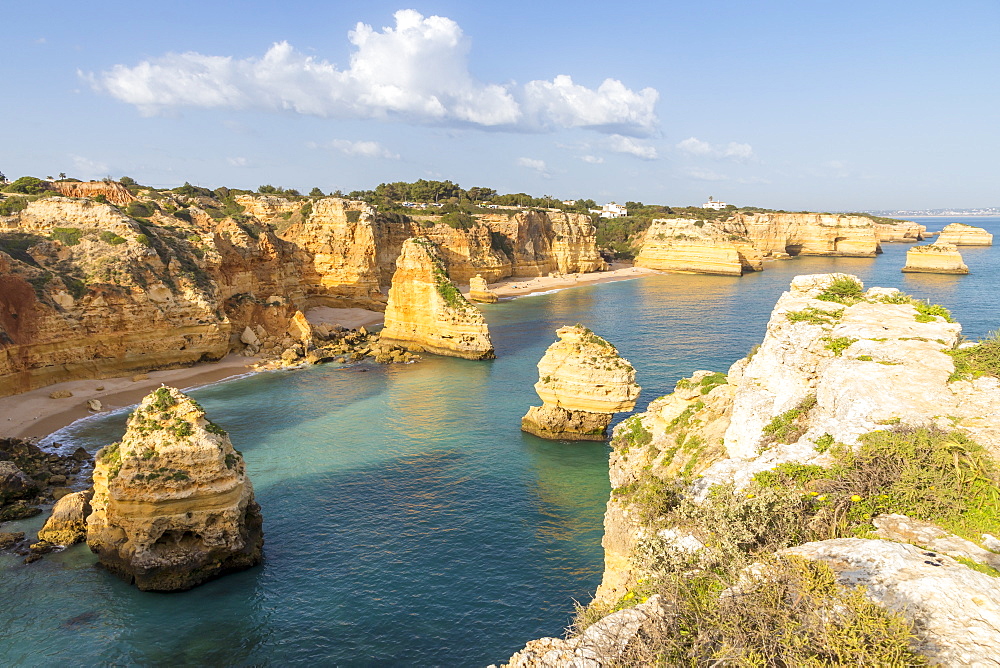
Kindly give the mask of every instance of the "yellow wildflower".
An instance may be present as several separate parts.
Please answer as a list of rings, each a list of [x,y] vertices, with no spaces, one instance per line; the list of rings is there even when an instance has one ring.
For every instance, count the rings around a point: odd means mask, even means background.
[[[850,499],[853,502],[860,502],[862,499],[862,497],[858,495],[852,495]]]

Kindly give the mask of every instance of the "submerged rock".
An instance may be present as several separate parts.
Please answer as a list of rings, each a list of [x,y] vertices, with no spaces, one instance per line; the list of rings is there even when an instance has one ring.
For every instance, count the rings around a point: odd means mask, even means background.
[[[436,354],[477,360],[495,358],[494,350],[484,317],[476,307],[469,303],[450,279],[437,247],[425,237],[407,239],[397,260],[385,314],[385,326],[381,333],[381,342],[399,346],[418,352],[422,350]]]
[[[133,583],[141,590],[172,591],[188,589],[227,572],[248,568],[261,562],[263,539],[261,514],[241,454],[233,448],[227,433],[207,419],[201,406],[175,388],[162,387],[146,397],[129,419],[127,430],[121,442],[104,447],[97,455],[94,477],[93,511],[87,522],[87,544],[106,568]]]
[[[534,387],[543,402],[542,407],[531,407],[522,420],[522,430],[544,438],[576,440],[604,440],[613,413],[632,410],[641,388],[635,383],[635,370],[612,345],[586,328],[577,325],[557,329],[558,340],[550,346],[538,364],[539,380]]]

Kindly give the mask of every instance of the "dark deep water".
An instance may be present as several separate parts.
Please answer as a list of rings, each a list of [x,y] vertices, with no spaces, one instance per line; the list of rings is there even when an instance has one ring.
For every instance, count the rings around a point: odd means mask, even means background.
[[[878,259],[808,258],[766,264],[766,271],[741,278],[663,275],[524,298],[484,307],[499,358],[491,363],[429,357],[417,365],[334,367],[267,373],[204,388],[193,393],[244,453],[265,519],[266,564],[179,595],[141,594],[96,567],[90,551],[80,545],[26,567],[10,555],[0,556],[0,665],[411,665],[480,666],[505,659],[530,639],[563,632],[575,600],[587,601],[601,579],[602,518],[608,491],[606,445],[548,442],[519,432],[519,419],[534,402],[535,365],[561,325],[581,322],[610,340],[636,366],[643,391],[639,409],[697,369],[724,370],[761,340],[772,305],[794,275],[838,271],[857,274],[867,286],[892,286],[949,307],[969,338],[980,338],[1000,326],[1000,308],[995,291],[1000,255],[994,248],[960,248],[972,272],[969,276],[901,274],[907,244],[888,244]],[[58,434],[60,442],[95,449],[121,437],[125,415],[82,421]],[[957,219],[1000,233],[1000,218]],[[3,530],[39,527],[39,519],[4,525]],[[950,220],[920,221],[937,230]]]

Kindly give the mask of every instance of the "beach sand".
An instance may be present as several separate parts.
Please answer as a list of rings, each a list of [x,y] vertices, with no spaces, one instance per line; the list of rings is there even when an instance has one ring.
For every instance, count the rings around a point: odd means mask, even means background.
[[[177,369],[148,372],[148,380],[132,381],[133,376],[92,380],[75,380],[51,385],[24,393],[0,399],[0,435],[7,437],[42,437],[79,419],[94,414],[86,407],[89,399],[99,399],[104,411],[113,410],[137,403],[148,393],[163,383],[183,389],[204,385],[251,372],[255,359],[231,354],[218,362]],[[74,394],[70,398],[50,399],[49,394],[66,389]]]
[[[627,280],[658,273],[654,270],[634,266],[624,263],[614,263],[608,271],[582,274],[570,274],[558,277],[514,278],[508,278],[489,285],[489,288],[501,298],[522,296],[555,290],[616,281]]]
[[[43,437],[79,419],[94,414],[86,407],[89,399],[99,399],[105,412],[138,403],[147,394],[164,383],[185,390],[253,372],[258,359],[231,354],[222,360],[179,369],[148,372],[148,380],[132,381],[133,376],[91,380],[76,380],[52,385],[9,397],[0,398],[0,437]],[[617,262],[608,271],[552,277],[505,279],[489,286],[499,297],[509,298],[600,283],[632,279],[658,272]],[[381,325],[384,321],[384,313],[357,308],[341,309],[317,306],[308,311],[307,317],[311,323],[335,324],[351,329]],[[50,399],[49,394],[66,389],[74,394],[70,398]]]

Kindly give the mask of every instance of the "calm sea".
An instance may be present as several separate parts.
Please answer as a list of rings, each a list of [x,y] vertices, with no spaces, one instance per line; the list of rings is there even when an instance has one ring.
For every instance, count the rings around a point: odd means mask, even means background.
[[[265,519],[266,564],[181,594],[140,593],[101,570],[85,546],[77,546],[26,567],[10,555],[0,556],[0,665],[207,665],[480,666],[505,659],[531,638],[562,634],[576,601],[586,602],[600,581],[602,569],[602,517],[609,490],[605,444],[548,442],[519,432],[520,418],[534,402],[535,366],[559,326],[581,322],[612,341],[636,367],[643,392],[639,407],[671,390],[676,380],[698,369],[724,370],[761,340],[771,307],[794,275],[838,271],[856,274],[869,286],[892,286],[949,307],[973,340],[1000,327],[1000,307],[996,295],[1000,248],[962,248],[970,276],[902,275],[906,244],[888,244],[878,259],[804,258],[766,264],[766,271],[739,278],[678,275],[660,275],[518,299],[484,307],[499,359],[489,363],[430,357],[416,365],[324,367],[261,374],[194,391],[212,419],[226,428],[245,457]],[[60,442],[93,450],[122,437],[124,414],[79,422],[59,434]],[[1000,218],[960,219],[1000,234]],[[4,525],[4,531],[39,527],[37,520]],[[925,222],[934,230],[951,221],[934,217]]]

